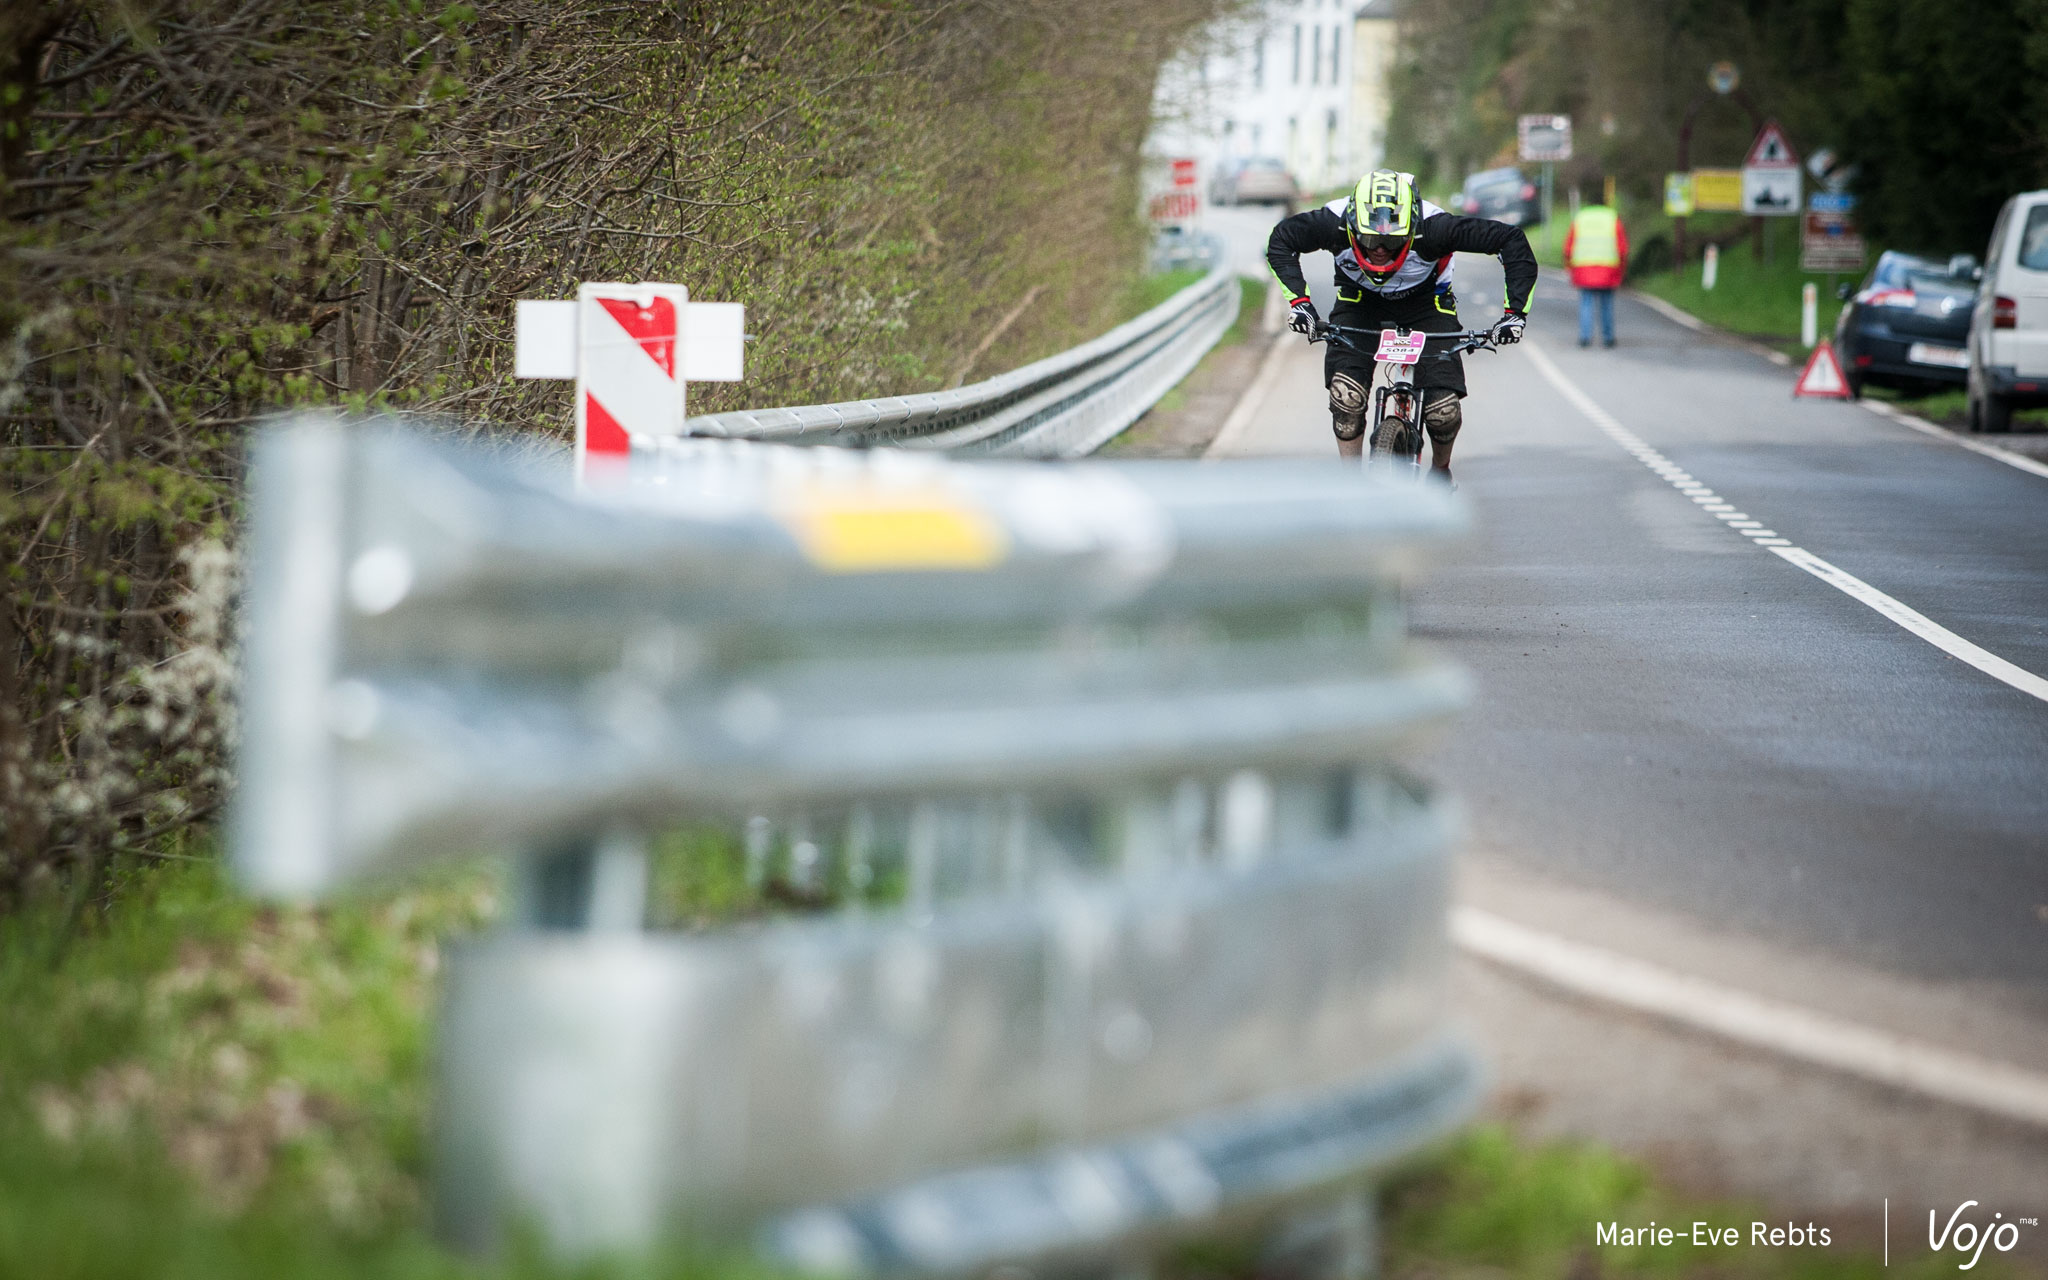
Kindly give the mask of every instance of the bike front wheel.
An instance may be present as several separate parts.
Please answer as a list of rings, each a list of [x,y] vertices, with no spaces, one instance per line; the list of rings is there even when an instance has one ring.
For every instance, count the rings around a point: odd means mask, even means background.
[[[1416,464],[1420,454],[1422,432],[1412,421],[1401,415],[1390,413],[1383,415],[1371,440],[1371,453],[1375,458],[1388,457]]]

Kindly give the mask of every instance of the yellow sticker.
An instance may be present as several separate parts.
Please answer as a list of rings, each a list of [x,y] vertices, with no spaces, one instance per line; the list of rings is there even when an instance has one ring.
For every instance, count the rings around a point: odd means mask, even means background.
[[[782,505],[779,515],[813,564],[831,573],[936,570],[982,570],[1000,563],[1008,552],[1008,539],[1002,527],[982,511],[964,502],[960,496],[940,489],[813,488],[798,501]]]

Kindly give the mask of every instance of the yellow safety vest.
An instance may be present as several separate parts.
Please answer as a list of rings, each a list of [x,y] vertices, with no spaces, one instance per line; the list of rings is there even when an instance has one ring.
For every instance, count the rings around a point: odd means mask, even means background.
[[[1618,213],[1612,208],[1601,204],[1582,207],[1573,220],[1573,250],[1569,266],[1617,266],[1620,262],[1618,231]]]

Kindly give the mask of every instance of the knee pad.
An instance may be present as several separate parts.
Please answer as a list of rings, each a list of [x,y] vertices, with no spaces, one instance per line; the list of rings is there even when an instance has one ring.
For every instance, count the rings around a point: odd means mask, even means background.
[[[1437,443],[1447,443],[1455,439],[1461,427],[1462,421],[1460,397],[1450,391],[1440,391],[1428,399],[1423,410],[1422,417],[1424,427],[1431,440]]]
[[[1333,429],[1336,438],[1343,441],[1355,440],[1362,435],[1365,427],[1367,388],[1347,373],[1338,372],[1332,375],[1328,390]]]

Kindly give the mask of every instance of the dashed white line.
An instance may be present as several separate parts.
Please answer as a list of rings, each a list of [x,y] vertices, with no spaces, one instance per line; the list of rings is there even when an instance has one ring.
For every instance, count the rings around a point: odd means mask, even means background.
[[[2048,1076],[1756,995],[1521,925],[1470,906],[1452,909],[1450,925],[1454,942],[1477,957],[1530,975],[1568,991],[1632,1009],[1785,1056],[2026,1123],[2048,1127]]]
[[[1731,526],[1734,531],[1864,604],[1896,624],[1961,661],[2023,693],[2048,703],[2048,679],[2019,667],[1943,627],[1903,603],[1768,529]],[[1678,468],[1586,395],[1533,340],[1524,340],[1524,349],[1538,371],[1597,428],[1705,510],[1740,516],[1740,512]]]

